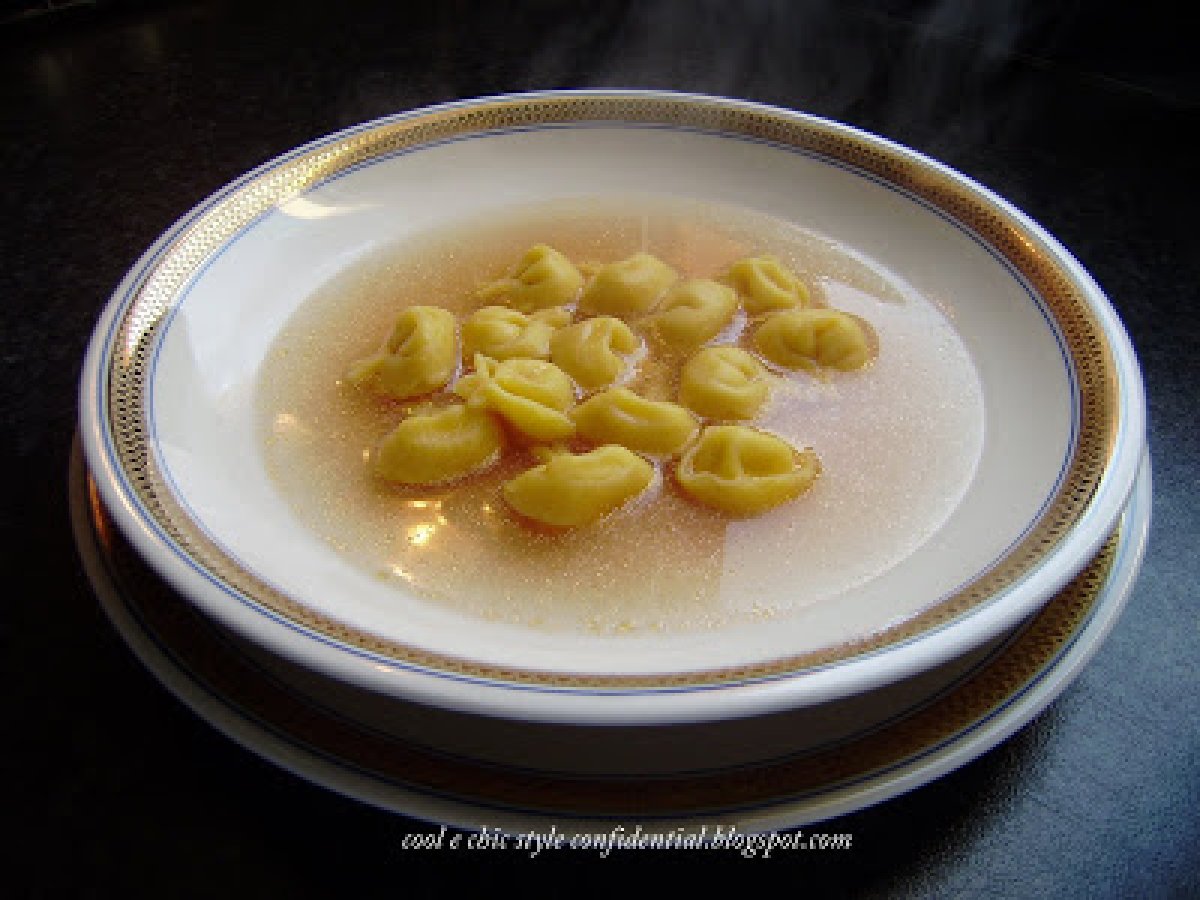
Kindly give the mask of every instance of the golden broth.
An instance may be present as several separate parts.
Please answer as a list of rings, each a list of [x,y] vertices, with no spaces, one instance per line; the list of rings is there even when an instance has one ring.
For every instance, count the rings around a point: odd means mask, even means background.
[[[666,199],[567,200],[516,209],[429,234],[374,253],[317,290],[281,332],[260,373],[259,406],[266,466],[298,517],[339,551],[400,589],[486,619],[546,628],[615,632],[713,627],[825,601],[887,570],[914,551],[946,520],[970,482],[982,445],[983,418],[980,385],[965,349],[944,316],[928,301],[861,255],[798,228],[748,211]],[[820,455],[823,470],[812,491],[754,520],[734,520],[685,499],[662,468],[648,494],[596,525],[552,535],[516,520],[502,499],[500,485],[535,461],[518,451],[481,476],[434,488],[398,488],[373,477],[367,462],[373,448],[412,405],[381,400],[342,381],[350,363],[375,351],[401,308],[419,304],[443,306],[461,317],[486,304],[471,298],[476,287],[505,273],[528,245],[549,243],[577,262],[609,262],[643,249],[664,259],[686,277],[714,277],[740,256],[773,253],[805,279],[816,301],[852,313],[870,324],[879,354],[870,368],[819,380],[802,373],[773,373],[770,399],[754,423]],[[675,399],[682,360],[657,351],[642,358],[628,387],[654,399]],[[716,342],[746,344],[746,322],[741,314]]]

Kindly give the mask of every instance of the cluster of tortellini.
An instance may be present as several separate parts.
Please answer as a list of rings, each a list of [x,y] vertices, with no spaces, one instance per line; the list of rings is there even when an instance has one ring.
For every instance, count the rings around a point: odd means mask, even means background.
[[[797,497],[809,488],[821,470],[817,456],[745,423],[756,417],[768,399],[771,367],[815,373],[861,368],[874,352],[859,320],[833,309],[812,307],[805,285],[772,256],[747,257],[736,262],[718,279],[684,279],[668,264],[647,252],[585,270],[548,245],[530,247],[507,276],[482,287],[475,296],[484,305],[462,319],[437,306],[413,306],[402,312],[380,350],[350,366],[348,381],[398,401],[427,398],[383,439],[372,460],[381,478],[404,485],[440,485],[494,466],[508,446],[524,447],[538,463],[502,485],[503,498],[523,517],[558,529],[595,522],[647,492],[660,469],[671,462],[678,487],[694,501],[736,516],[756,515]],[[677,402],[649,399],[629,388],[640,366],[658,348],[670,360],[681,360]]]

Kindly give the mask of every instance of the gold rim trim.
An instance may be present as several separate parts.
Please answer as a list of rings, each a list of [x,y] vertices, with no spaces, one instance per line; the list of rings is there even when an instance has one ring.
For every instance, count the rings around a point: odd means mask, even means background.
[[[500,681],[570,687],[673,687],[731,682],[801,671],[867,654],[947,624],[1025,577],[1066,537],[1087,508],[1114,453],[1119,411],[1114,361],[1101,326],[1084,297],[1040,239],[1016,219],[993,207],[949,174],[925,166],[895,148],[874,143],[833,124],[795,119],[770,110],[723,101],[678,97],[581,95],[516,98],[440,110],[364,129],[294,156],[244,183],[189,224],[163,251],[143,278],[117,327],[108,376],[108,417],[119,461],[139,502],[181,550],[234,591],[304,627],[365,651],[432,669]],[[462,136],[523,127],[576,124],[583,122],[666,125],[715,132],[776,143],[857,168],[917,197],[978,235],[1026,279],[1056,321],[1076,373],[1080,419],[1077,445],[1060,488],[1024,538],[992,568],[940,604],[899,625],[861,641],[760,664],[662,675],[595,675],[549,672],[480,664],[374,636],[316,612],[266,585],[209,539],[174,498],[148,447],[148,378],[153,350],[184,288],[222,246],[265,213],[331,177],[372,159]]]
[[[404,788],[459,800],[549,815],[660,817],[714,815],[746,807],[770,807],[853,784],[915,759],[988,719],[1036,681],[1081,632],[1108,582],[1121,544],[1120,530],[1112,535],[1087,567],[1022,628],[1013,640],[980,668],[926,706],[892,724],[837,745],[791,758],[727,771],[669,776],[600,778],[519,771],[455,759],[354,724],[351,720],[319,708],[263,672],[148,569],[111,526],[93,485],[89,484],[90,522],[119,593],[158,642],[204,688],[245,715],[282,730],[288,739]]]

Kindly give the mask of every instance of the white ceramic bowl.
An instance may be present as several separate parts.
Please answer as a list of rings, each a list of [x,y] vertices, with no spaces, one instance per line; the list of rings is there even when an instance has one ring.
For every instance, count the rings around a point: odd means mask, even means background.
[[[254,643],[301,665],[383,694],[474,713],[556,722],[657,723],[714,720],[802,707],[866,691],[934,667],[981,645],[1030,614],[1086,564],[1110,532],[1127,499],[1144,449],[1144,399],[1136,360],[1124,330],[1099,288],[1065,249],[1020,211],[961,174],[882,138],[811,116],[739,101],[655,92],[601,91],[518,95],[461,102],[398,115],[333,134],[267,163],[200,204],[151,247],[119,286],[95,330],[81,386],[81,432],[89,465],[109,509],[139,552],[189,600]],[[983,437],[974,471],[939,528],[879,574],[840,591],[835,602],[808,603],[763,622],[746,621],[706,630],[625,635],[553,633],[471,617],[383,581],[332,550],[296,517],[265,469],[255,402],[260,365],[285,323],[315,290],[386,244],[529,200],[648,194],[741,207],[802,225],[861,256],[940,309],[979,377]],[[793,590],[794,571],[766,566],[746,588],[769,599]],[[920,446],[899,449],[919,462]]]

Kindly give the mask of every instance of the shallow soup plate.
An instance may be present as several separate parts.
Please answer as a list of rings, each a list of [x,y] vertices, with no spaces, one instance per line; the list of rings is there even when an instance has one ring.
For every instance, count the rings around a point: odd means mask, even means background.
[[[201,203],[152,246],[119,286],[96,328],[81,387],[81,437],[102,501],[140,555],[198,609],[268,655],[373,694],[465,713],[562,724],[662,724],[715,721],[803,708],[851,697],[929,671],[995,640],[1032,614],[1096,555],[1126,504],[1144,448],[1144,402],[1136,361],[1118,318],[1094,282],[1065,249],[1019,210],[948,167],[884,139],[813,116],[739,101],[655,92],[598,91],[517,95],[455,103],[381,119],[320,139],[265,164]],[[929,484],[913,475],[939,467],[947,428],[922,430],[922,392],[887,382],[921,361],[920,343],[888,342],[888,319],[918,309],[924,329],[944,336],[940,352],[957,354],[967,430],[954,478],[942,484],[920,529],[897,517],[905,496],[880,481],[856,489],[890,507],[858,528],[861,547],[892,547],[875,568],[810,597],[804,576],[805,548],[820,540],[820,525],[734,524],[713,560],[717,616],[679,628],[548,628],[476,614],[359,564],[303,519],[267,467],[259,402],[265,361],[292,318],[314,295],[388,248],[535,204],[625,202],[730,210],[792,226],[887,286],[891,301],[815,273],[815,287],[878,326],[880,357],[869,374],[889,399],[876,410],[902,438],[872,458],[907,491]]]

